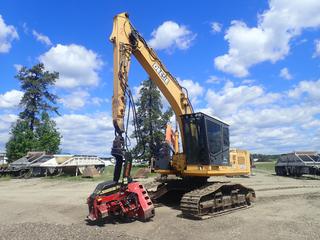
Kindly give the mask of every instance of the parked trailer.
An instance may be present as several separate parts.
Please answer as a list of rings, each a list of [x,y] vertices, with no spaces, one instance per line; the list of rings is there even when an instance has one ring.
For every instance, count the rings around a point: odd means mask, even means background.
[[[311,151],[307,152],[295,152],[281,155],[281,156],[277,161],[275,165],[275,171],[278,176],[294,176],[299,177],[303,175],[304,174],[316,175],[320,175],[320,156],[317,152]]]
[[[96,168],[99,173],[103,172],[103,171],[105,167],[105,163],[98,157],[94,155],[54,155],[52,156],[54,157],[49,160],[42,163],[36,163],[31,165],[32,168],[33,166],[34,171],[41,171],[41,169],[45,169],[54,172],[56,171],[60,172],[62,171],[69,174],[74,175],[83,174],[84,170],[88,167],[92,167]]]
[[[13,176],[18,177],[22,177],[30,174],[30,165],[35,162],[47,155],[46,154],[45,152],[28,152],[27,155],[26,155],[15,161],[9,164],[9,166],[7,170],[7,173]]]
[[[7,169],[0,172],[1,175],[9,174],[16,177],[47,176],[58,175],[63,172],[68,174],[75,175],[82,174],[84,170],[88,167],[95,167],[100,174],[104,170],[105,164],[99,157],[91,155],[72,155],[68,154],[66,155],[58,154],[54,155],[43,152],[28,152],[27,155],[11,163]]]

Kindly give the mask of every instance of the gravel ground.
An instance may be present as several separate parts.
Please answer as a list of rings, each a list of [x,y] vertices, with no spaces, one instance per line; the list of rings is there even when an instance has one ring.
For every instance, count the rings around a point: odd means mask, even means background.
[[[36,179],[0,181],[0,239],[103,239],[174,239],[178,240],[193,239],[297,239],[320,239],[320,180],[309,177],[298,179],[274,176],[267,172],[258,171],[256,175],[249,178],[227,178],[228,181],[239,182],[256,190],[257,200],[253,207],[218,217],[200,221],[185,219],[180,217],[180,211],[174,207],[161,206],[156,209],[156,216],[152,221],[145,223],[137,221],[130,223],[107,223],[103,226],[89,226],[84,220],[87,213],[86,198],[96,186],[97,182],[72,182],[57,180]],[[214,180],[227,180],[219,177]]]
[[[54,239],[67,240],[71,239],[75,240],[90,239],[94,239],[101,240],[110,239],[137,240],[142,238],[131,236],[125,233],[118,233],[111,230],[97,227],[90,226],[86,226],[82,224],[77,224],[65,225],[61,224],[39,223],[19,223],[21,224],[0,225],[0,232],[1,234],[0,239],[8,239],[12,240],[29,239],[35,240]]]

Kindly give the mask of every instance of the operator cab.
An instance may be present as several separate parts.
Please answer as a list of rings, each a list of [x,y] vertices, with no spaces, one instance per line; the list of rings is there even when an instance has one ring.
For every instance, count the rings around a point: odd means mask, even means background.
[[[229,125],[217,119],[200,112],[197,113],[187,114],[181,116],[183,128],[183,132],[186,158],[187,164],[203,165],[207,165],[224,166],[229,165]]]

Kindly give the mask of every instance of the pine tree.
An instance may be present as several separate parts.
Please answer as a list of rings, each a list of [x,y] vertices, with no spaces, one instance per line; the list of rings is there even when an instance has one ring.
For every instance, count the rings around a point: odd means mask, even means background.
[[[56,128],[56,123],[52,120],[50,118],[48,114],[49,113],[43,112],[41,118],[41,123],[37,128],[35,134],[37,138],[38,142],[38,150],[40,151],[44,151],[47,153],[53,154],[59,152],[59,148],[61,137],[62,137]]]
[[[54,112],[58,114],[57,107],[55,106],[57,98],[57,96],[49,92],[48,88],[54,84],[59,75],[57,72],[49,73],[51,72],[45,71],[44,64],[40,63],[30,69],[23,67],[19,72],[16,77],[21,83],[21,88],[24,92],[23,98],[21,100],[20,105],[24,110],[19,114],[20,118],[27,121],[31,130],[34,130],[35,125],[39,124],[39,119],[43,111],[44,112]]]
[[[140,96],[136,104],[137,106],[137,123],[140,130],[141,141],[137,143],[137,144],[133,150],[133,154],[136,159],[144,149],[144,154],[139,158],[146,160],[151,161],[151,158],[155,158],[158,154],[161,144],[165,138],[165,133],[166,125],[169,121],[173,113],[172,108],[168,109],[165,113],[162,112],[163,106],[161,101],[161,97],[160,92],[157,87],[150,78],[147,80],[143,81],[142,86],[140,90]],[[140,133],[134,132],[133,136],[136,136]]]
[[[16,77],[21,82],[21,89],[25,92],[20,102],[20,106],[22,110],[16,123],[12,125],[9,140],[6,145],[6,150],[9,161],[12,161],[25,155],[29,151],[46,151],[49,153],[58,153],[61,137],[56,128],[55,122],[49,118],[51,112],[58,114],[58,110],[56,103],[58,97],[50,92],[49,88],[53,86],[59,74],[56,72],[51,73],[47,71],[42,63],[40,63],[29,69],[24,66],[19,72]]]

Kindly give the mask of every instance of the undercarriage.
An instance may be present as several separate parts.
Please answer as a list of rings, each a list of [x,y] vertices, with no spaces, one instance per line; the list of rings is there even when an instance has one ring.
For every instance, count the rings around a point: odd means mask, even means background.
[[[255,199],[255,193],[253,189],[244,186],[240,184],[228,182],[217,182],[197,181],[179,179],[175,180],[172,180],[157,186],[156,190],[149,190],[148,192],[153,202],[158,203],[170,201],[172,203],[178,205],[184,217],[202,219],[208,218],[241,209],[250,207]]]

